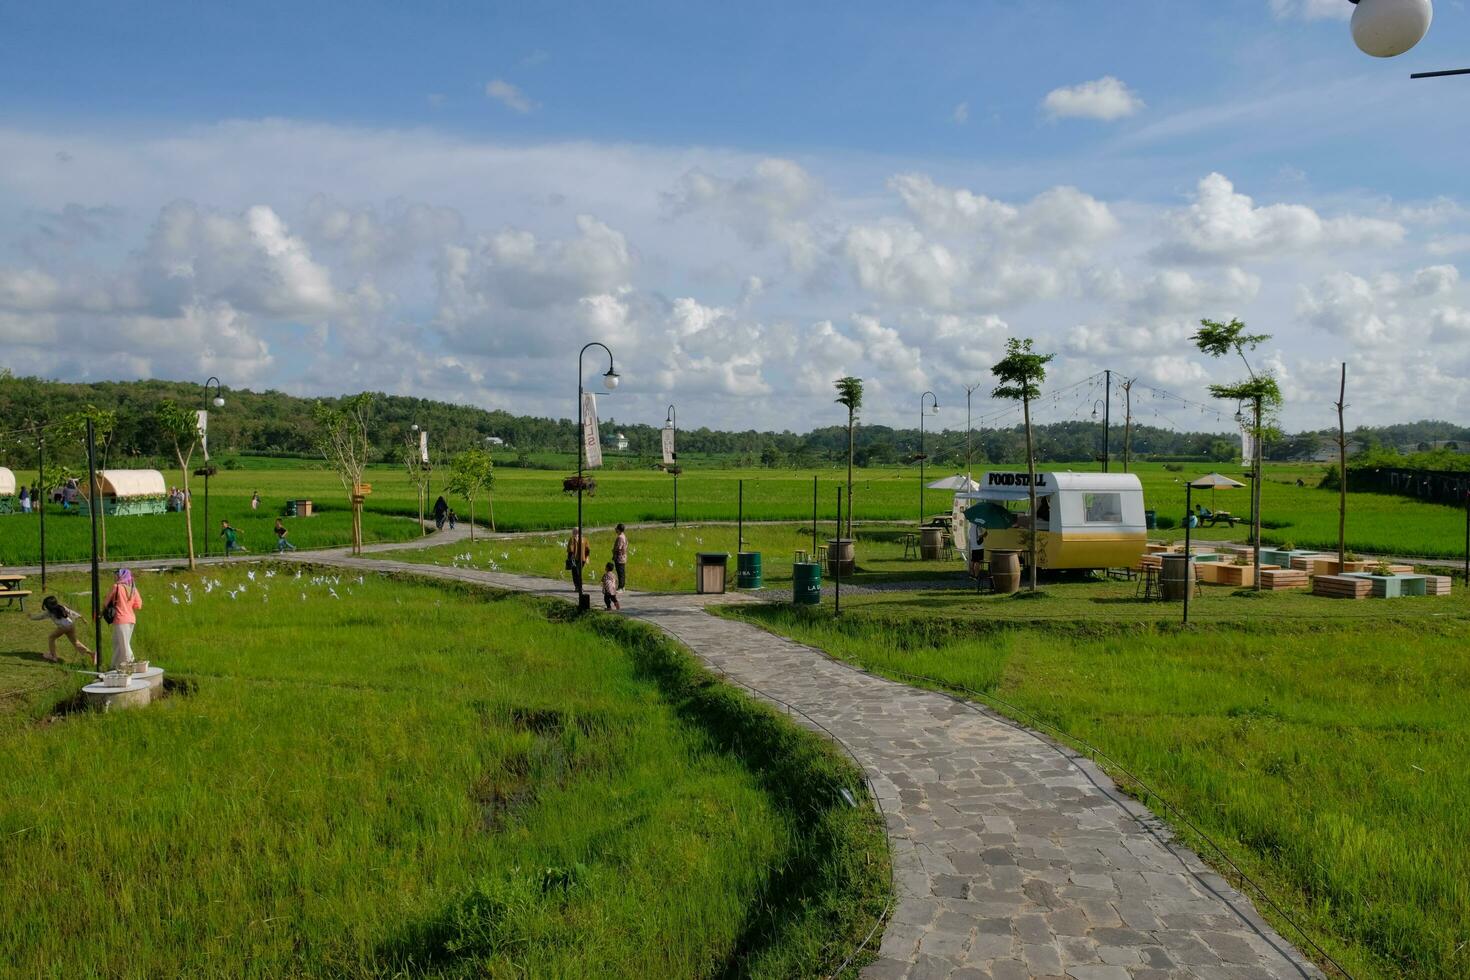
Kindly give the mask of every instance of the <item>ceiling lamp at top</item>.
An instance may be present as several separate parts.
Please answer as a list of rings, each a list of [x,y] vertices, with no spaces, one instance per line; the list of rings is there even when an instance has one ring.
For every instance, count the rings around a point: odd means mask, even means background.
[[[1432,22],[1433,11],[1430,0],[1353,0],[1357,4],[1351,20],[1351,29],[1355,43],[1365,53],[1375,57],[1386,58],[1398,56],[1412,49],[1426,34]]]

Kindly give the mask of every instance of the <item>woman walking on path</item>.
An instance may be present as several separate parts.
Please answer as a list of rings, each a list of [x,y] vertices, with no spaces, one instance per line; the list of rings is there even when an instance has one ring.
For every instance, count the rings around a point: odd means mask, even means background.
[[[436,529],[443,530],[448,510],[448,503],[441,494],[436,501],[433,507],[433,513]]]
[[[281,518],[276,518],[275,523],[274,532],[277,537],[277,545],[276,549],[278,553],[297,550],[295,545],[290,542],[287,538],[288,531]]]
[[[78,652],[87,655],[98,666],[98,655],[79,640],[77,633],[77,624],[86,620],[85,616],[59,602],[55,596],[46,596],[42,602],[43,612],[29,616],[33,620],[51,619],[53,630],[48,639],[49,654],[44,658],[53,663],[60,661],[56,650],[56,640],[62,637],[67,637]]]
[[[612,551],[612,558],[616,573],[616,585],[619,592],[626,589],[626,574],[628,554],[628,542],[624,523],[619,523],[616,528],[616,536]]]
[[[579,595],[583,592],[583,584],[582,569],[590,558],[591,551],[589,543],[580,534],[575,528],[571,533],[567,545],[566,569],[571,571],[574,586]]]
[[[107,612],[111,608],[112,642],[113,649],[112,670],[134,662],[131,640],[136,622],[136,611],[141,609],[143,604],[130,570],[124,568],[117,571],[115,584],[102,605],[103,619],[108,619]]]

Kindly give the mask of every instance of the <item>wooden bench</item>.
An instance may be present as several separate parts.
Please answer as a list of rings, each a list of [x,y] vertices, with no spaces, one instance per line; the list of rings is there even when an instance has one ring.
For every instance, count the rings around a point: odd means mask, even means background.
[[[1426,595],[1433,596],[1450,595],[1451,593],[1453,579],[1449,576],[1428,575],[1426,579]]]
[[[1339,575],[1318,575],[1313,580],[1313,594],[1318,596],[1351,599],[1366,599],[1372,594],[1372,583],[1370,579]]]
[[[0,599],[7,599],[7,607],[18,602],[20,610],[24,613],[24,606],[25,598],[31,595],[32,591],[17,588],[18,587],[0,587]]]
[[[1311,583],[1306,570],[1294,569],[1263,569],[1261,573],[1261,585],[1263,590],[1277,590],[1304,589],[1310,587]]]

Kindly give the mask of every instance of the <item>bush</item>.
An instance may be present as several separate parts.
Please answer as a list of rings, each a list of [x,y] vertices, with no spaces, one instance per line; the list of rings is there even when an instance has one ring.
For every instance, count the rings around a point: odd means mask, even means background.
[[[1180,463],[1164,463],[1164,469],[1169,472],[1183,472],[1184,468],[1184,465]]]
[[[1178,526],[1178,521],[1171,517],[1160,515],[1156,517],[1156,528],[1162,530],[1168,530],[1173,529]]]

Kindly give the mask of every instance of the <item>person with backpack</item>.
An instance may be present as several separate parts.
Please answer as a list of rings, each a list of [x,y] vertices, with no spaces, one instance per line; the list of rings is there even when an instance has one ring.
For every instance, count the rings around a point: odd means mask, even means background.
[[[112,627],[112,642],[113,650],[112,669],[116,670],[133,662],[134,658],[131,646],[131,641],[136,623],[136,614],[143,604],[130,570],[124,568],[117,571],[115,583],[102,605],[102,616]]]
[[[226,558],[237,550],[243,552],[247,550],[240,544],[240,533],[226,520],[222,520],[220,535],[224,540]]]
[[[290,542],[287,538],[288,530],[280,517],[275,520],[274,532],[277,537],[277,553],[282,553],[286,551],[293,551],[297,550],[295,545]]]
[[[66,636],[78,652],[87,655],[97,665],[98,655],[79,640],[77,632],[77,625],[86,620],[83,614],[64,605],[53,595],[47,595],[42,602],[42,612],[29,616],[33,620],[50,619],[53,629],[48,639],[49,652],[45,659],[54,663],[60,662],[56,649],[56,640]]]

